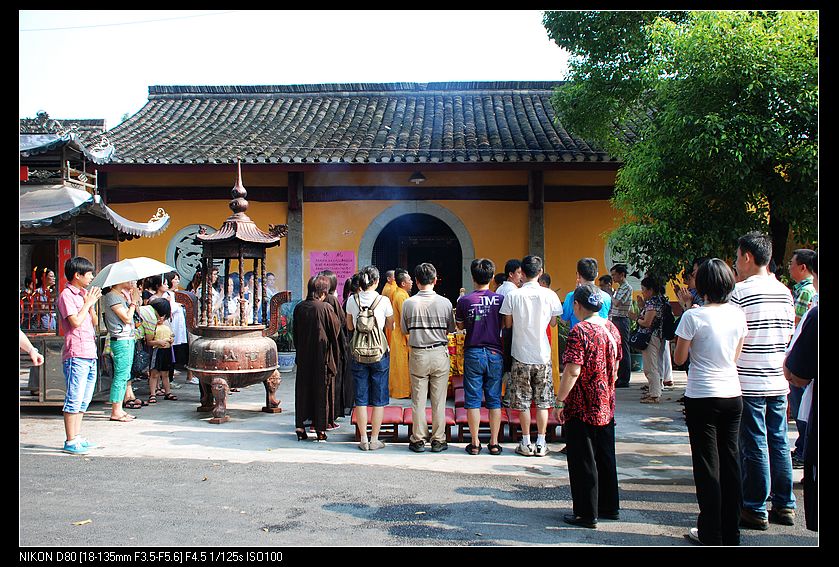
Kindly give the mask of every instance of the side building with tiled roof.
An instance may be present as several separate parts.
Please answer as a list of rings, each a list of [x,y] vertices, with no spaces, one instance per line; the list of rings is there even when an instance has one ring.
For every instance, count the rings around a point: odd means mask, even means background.
[[[271,224],[288,224],[288,239],[268,253],[267,268],[276,274],[279,289],[288,289],[299,299],[311,273],[332,264],[339,276],[373,262],[383,272],[430,260],[440,272],[439,291],[454,301],[461,287],[471,290],[470,263],[476,257],[490,257],[501,272],[506,260],[532,253],[542,255],[555,287],[564,292],[573,289],[576,260],[587,255],[598,259],[605,274],[609,260],[603,234],[613,228],[616,215],[609,202],[620,162],[558,124],[550,99],[557,82],[458,82],[260,86],[150,86],[148,103],[132,117],[104,134],[114,149],[107,162],[99,164],[101,194],[109,205],[126,216],[140,217],[163,206],[171,216],[172,238],[121,243],[120,256],[152,256],[176,265],[187,282],[198,263],[194,235],[201,226],[215,230],[229,214],[227,206],[236,177],[236,162],[240,159],[251,219],[264,228]]]

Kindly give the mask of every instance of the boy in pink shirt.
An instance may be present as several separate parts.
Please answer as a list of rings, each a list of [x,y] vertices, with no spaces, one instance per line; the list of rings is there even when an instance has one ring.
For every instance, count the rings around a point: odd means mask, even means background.
[[[96,445],[81,437],[80,432],[82,419],[94,393],[97,376],[97,353],[95,328],[97,321],[95,306],[101,295],[101,290],[96,287],[85,289],[93,279],[94,265],[84,257],[76,257],[67,261],[64,268],[67,283],[59,296],[57,305],[65,340],[62,354],[66,388],[65,401],[63,409],[66,438],[63,449],[66,453],[77,454],[84,454]]]

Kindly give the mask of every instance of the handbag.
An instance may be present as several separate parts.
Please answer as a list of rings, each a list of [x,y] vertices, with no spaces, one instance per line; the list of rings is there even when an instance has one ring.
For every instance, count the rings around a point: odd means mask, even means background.
[[[630,347],[638,351],[642,351],[646,349],[652,337],[652,328],[640,328],[630,334],[629,341]]]
[[[134,360],[133,358],[131,373],[132,377],[137,377],[148,371],[150,364],[151,355],[143,347],[142,341],[135,341],[135,347]]]

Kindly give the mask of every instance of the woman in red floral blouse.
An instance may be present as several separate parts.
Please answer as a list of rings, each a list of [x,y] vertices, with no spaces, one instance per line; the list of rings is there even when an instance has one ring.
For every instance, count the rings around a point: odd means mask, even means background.
[[[614,324],[598,315],[603,303],[599,291],[593,284],[585,284],[575,289],[573,306],[575,315],[580,321],[569,333],[563,357],[564,368],[558,393],[555,412],[558,420],[563,423],[567,446],[567,457],[573,505],[573,514],[564,515],[564,521],[569,524],[590,528],[596,528],[598,518],[618,520],[619,516],[619,503],[615,448],[615,434],[614,411],[618,361],[621,356],[621,334]]]

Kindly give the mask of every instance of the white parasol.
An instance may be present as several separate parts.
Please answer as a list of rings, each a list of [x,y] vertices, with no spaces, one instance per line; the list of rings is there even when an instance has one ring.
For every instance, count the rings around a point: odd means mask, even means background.
[[[102,288],[129,281],[134,281],[155,275],[161,275],[176,270],[169,265],[147,257],[138,257],[125,259],[108,265],[93,279],[90,285]]]

